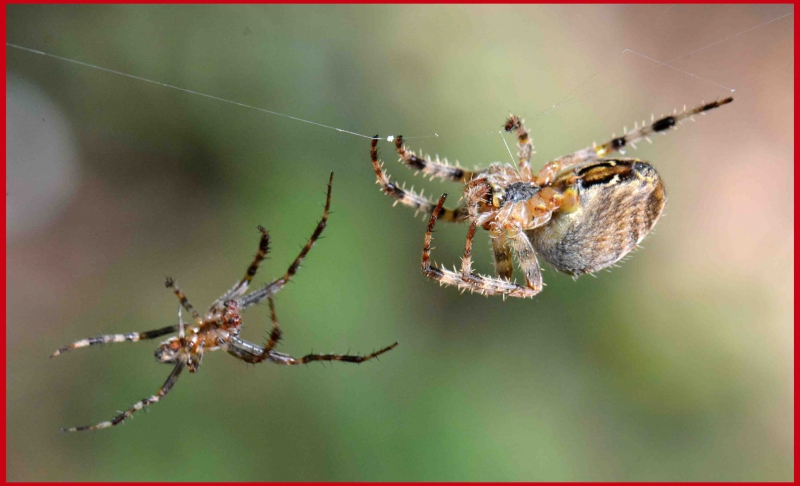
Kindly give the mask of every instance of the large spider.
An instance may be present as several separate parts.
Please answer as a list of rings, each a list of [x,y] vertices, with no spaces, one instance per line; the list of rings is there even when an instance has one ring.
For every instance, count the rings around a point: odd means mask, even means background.
[[[650,142],[650,134],[669,130],[685,119],[732,102],[732,97],[690,108],[656,120],[652,116],[650,124],[636,124],[634,129],[601,145],[594,145],[548,162],[537,174],[530,167],[533,144],[521,119],[511,114],[504,126],[506,131],[516,131],[519,142],[519,167],[495,162],[483,170],[471,171],[426,156],[418,157],[404,145],[402,135],[394,138],[400,161],[425,175],[465,184],[463,202],[455,210],[442,207],[448,194],[443,194],[437,203],[390,181],[377,154],[378,135],[372,139],[371,158],[381,190],[401,203],[430,214],[422,255],[422,270],[425,275],[444,284],[487,295],[533,297],[542,290],[543,284],[537,254],[558,270],[575,277],[600,270],[618,261],[638,245],[658,220],[665,203],[664,185],[655,169],[647,162],[630,158],[603,158],[612,153],[619,152],[643,139]],[[438,219],[450,222],[470,221],[460,273],[431,264],[430,255],[433,228]],[[471,255],[473,237],[478,227],[489,230],[497,278],[481,275],[473,271]],[[525,286],[512,281],[512,248],[525,277]]]
[[[246,295],[249,286],[259,267],[269,250],[269,236],[267,231],[260,225],[261,238],[257,255],[247,270],[245,276],[228,291],[215,301],[202,318],[171,278],[166,278],[166,286],[173,291],[180,301],[178,324],[155,330],[125,334],[107,335],[84,339],[62,347],[53,353],[52,357],[74,349],[100,344],[146,340],[177,332],[178,336],[172,337],[160,344],[155,353],[157,361],[176,365],[165,383],[157,393],[136,403],[128,410],[120,413],[111,420],[93,425],[61,429],[67,431],[93,430],[117,425],[147,405],[158,402],[171,390],[184,368],[193,373],[197,371],[202,361],[204,352],[222,349],[240,360],[254,364],[267,361],[282,365],[298,365],[316,361],[339,361],[359,363],[372,359],[394,348],[396,343],[365,356],[328,354],[309,354],[298,359],[273,350],[281,337],[272,296],[283,288],[296,272],[305,257],[326,226],[330,206],[333,172],[328,183],[327,197],[323,215],[312,236],[283,276]],[[268,340],[263,347],[246,341],[238,337],[241,329],[241,311],[266,299],[271,310],[272,329]],[[181,317],[181,308],[191,313],[196,325],[185,325]]]

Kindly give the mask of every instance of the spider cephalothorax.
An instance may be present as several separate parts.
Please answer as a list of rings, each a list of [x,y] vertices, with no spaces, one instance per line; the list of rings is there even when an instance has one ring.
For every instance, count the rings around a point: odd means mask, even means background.
[[[684,120],[731,102],[732,97],[705,104],[646,123],[601,145],[595,145],[555,159],[534,174],[530,166],[533,144],[521,119],[511,114],[504,126],[505,130],[516,132],[520,148],[518,166],[496,163],[483,170],[471,171],[426,157],[418,157],[404,145],[402,136],[394,137],[400,161],[426,175],[464,184],[463,203],[455,209],[444,209],[445,193],[437,203],[391,182],[377,155],[377,136],[372,140],[371,158],[380,188],[399,202],[430,214],[422,255],[422,270],[425,275],[444,284],[487,295],[532,297],[541,291],[543,284],[537,255],[560,271],[575,276],[595,272],[615,263],[636,247],[654,226],[663,209],[666,197],[663,183],[655,169],[647,162],[629,158],[603,158],[614,152],[620,152],[654,133],[663,133]],[[438,219],[450,222],[470,221],[460,273],[431,264],[430,257],[433,228]],[[472,270],[472,241],[478,227],[489,230],[497,278],[481,275]],[[525,277],[525,286],[512,281],[512,252],[516,257]]]
[[[106,335],[80,340],[60,348],[50,357],[53,357],[73,349],[100,344],[120,342],[134,342],[158,337],[177,332],[177,336],[172,337],[161,343],[154,354],[157,361],[176,365],[166,381],[156,394],[138,402],[109,421],[89,426],[66,428],[65,431],[93,430],[117,425],[145,406],[158,402],[171,390],[184,368],[193,373],[198,370],[205,352],[222,349],[238,359],[253,364],[268,361],[283,365],[298,365],[316,361],[339,361],[359,363],[372,359],[394,348],[396,343],[368,355],[309,354],[299,359],[273,350],[281,337],[272,296],[283,288],[296,272],[305,257],[326,226],[330,208],[332,175],[331,173],[323,216],[309,240],[283,276],[248,294],[249,286],[259,267],[269,250],[269,235],[265,229],[259,226],[261,238],[257,255],[241,280],[212,304],[204,317],[197,312],[173,280],[167,277],[166,286],[173,291],[180,301],[178,324],[150,331],[113,335]],[[247,308],[265,300],[269,302],[273,327],[264,346],[253,344],[239,338],[242,322],[240,313]],[[188,325],[183,322],[181,308],[190,313],[195,325]]]

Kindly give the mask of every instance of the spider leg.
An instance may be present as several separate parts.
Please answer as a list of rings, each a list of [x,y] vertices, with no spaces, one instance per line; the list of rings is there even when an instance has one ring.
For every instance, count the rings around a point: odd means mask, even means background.
[[[371,152],[371,158],[377,179],[377,183],[381,186],[381,190],[386,194],[394,198],[398,202],[411,207],[418,211],[422,211],[426,213],[431,213],[437,205],[433,201],[416,193],[412,190],[402,188],[390,181],[389,177],[383,169],[382,163],[378,157],[377,148],[378,137],[372,139]],[[461,206],[453,210],[449,209],[444,209],[441,219],[448,222],[460,222],[467,219],[468,213],[465,207]]]
[[[299,268],[301,263],[308,253],[325,228],[327,224],[330,208],[333,173],[331,173],[328,185],[326,201],[322,217],[309,240],[283,276],[255,291],[239,299],[241,310],[258,303],[280,291],[285,285],[296,273]]]
[[[531,180],[532,176],[532,170],[530,164],[530,159],[534,151],[533,143],[529,136],[527,129],[524,125],[524,120],[512,114],[506,122],[504,126],[505,131],[509,132],[515,129],[518,140],[518,144],[519,150],[518,155],[519,159],[518,166],[520,174],[524,180]]]
[[[543,287],[543,281],[539,264],[533,247],[525,232],[520,229],[510,236],[510,241],[526,279],[526,285],[537,293],[541,291]]]
[[[109,421],[99,423],[95,425],[66,428],[62,428],[63,431],[70,432],[89,430],[93,430],[111,427],[119,424],[147,405],[159,402],[163,397],[167,395],[174,385],[185,366],[184,361],[179,361],[159,391],[153,396],[144,399],[134,404],[131,408],[126,411],[121,413]]]
[[[284,365],[297,365],[315,361],[341,361],[359,363],[372,359],[394,348],[398,342],[380,350],[365,356],[356,355],[310,354],[298,359],[282,353],[275,352],[273,349],[280,339],[282,334],[279,328],[273,300],[270,296],[268,299],[273,327],[266,345],[262,347],[248,342],[237,337],[232,337],[226,348],[228,353],[241,360],[251,364],[257,364],[267,360]]]
[[[248,268],[244,277],[228,291],[215,301],[208,312],[208,318],[212,317],[217,312],[223,310],[225,301],[235,299],[246,293],[252,280],[256,274],[260,264],[264,259],[269,251],[269,242],[270,240],[268,232],[261,226],[257,226],[262,235],[260,241],[258,251],[252,263]]]
[[[354,363],[358,364],[370,360],[395,348],[399,344],[396,342],[393,344],[367,355],[350,355],[328,354],[309,354],[299,358],[295,358],[285,354],[272,351],[270,353],[270,360],[277,364],[288,365],[301,365],[316,361],[340,361]]]
[[[265,360],[270,359],[270,354],[281,338],[282,334],[278,324],[273,298],[268,297],[268,301],[270,309],[271,319],[273,326],[267,342],[263,348],[252,344],[238,338],[233,340],[228,350],[229,353],[242,360],[252,364],[257,364]]]
[[[450,164],[431,160],[429,156],[417,157],[415,153],[407,148],[403,143],[403,137],[398,135],[395,139],[395,143],[400,160],[407,166],[433,178],[438,177],[445,180],[465,183],[471,179],[475,173],[456,166],[448,165]]]
[[[295,358],[289,355],[271,350],[267,351],[262,347],[248,342],[238,337],[233,337],[228,344],[227,352],[237,358],[251,364],[257,364],[267,360],[283,365],[297,365],[304,364],[315,361],[342,361],[346,362],[359,363],[370,360],[392,349],[399,344],[396,342],[389,346],[367,355],[310,354],[299,358]]]
[[[268,300],[270,311],[270,315],[272,323],[272,329],[267,343],[262,354],[269,353],[277,344],[280,341],[282,333],[279,327],[274,304],[274,300],[270,297]]]
[[[167,277],[165,283],[165,287],[172,289],[175,294],[179,300],[184,309],[186,309],[192,316],[195,321],[198,325],[202,325],[203,321],[198,313],[171,277]]]
[[[439,281],[440,285],[453,285],[463,290],[467,290],[485,295],[506,295],[516,297],[532,297],[538,293],[536,289],[520,286],[515,283],[505,279],[487,277],[473,272],[468,268],[461,267],[463,272],[459,273],[432,265],[430,259],[431,250],[432,234],[439,213],[447,196],[445,193],[440,199],[431,216],[424,242],[422,260],[422,273],[432,279]],[[471,253],[471,240],[477,227],[477,222],[472,222],[467,238],[468,242],[465,248],[465,260],[468,256],[467,248]]]
[[[734,98],[730,97],[723,100],[699,105],[679,113],[664,117],[647,124],[643,122],[640,128],[637,123],[635,128],[620,137],[614,138],[600,145],[595,145],[558,158],[545,165],[539,172],[536,179],[538,184],[542,186],[553,181],[558,173],[573,166],[592,162],[615,152],[624,152],[625,147],[630,146],[635,147],[635,143],[644,139],[650,141],[649,136],[660,132],[664,133],[686,119],[732,102]]]
[[[513,275],[513,264],[509,241],[504,231],[496,235],[492,234],[490,239],[492,244],[494,267],[496,273],[500,278],[510,280]]]
[[[164,335],[173,333],[179,330],[179,325],[174,325],[158,329],[141,332],[137,332],[125,334],[120,334],[104,335],[83,339],[61,347],[52,354],[51,358],[72,350],[74,349],[101,344],[125,342],[136,342],[142,340],[147,340],[156,338]]]

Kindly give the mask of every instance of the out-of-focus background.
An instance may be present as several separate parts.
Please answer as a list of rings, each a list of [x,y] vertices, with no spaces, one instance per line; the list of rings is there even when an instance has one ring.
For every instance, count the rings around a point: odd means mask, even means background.
[[[510,110],[526,118],[536,146],[535,165],[607,138],[638,120],[734,93],[735,102],[628,154],[652,161],[666,182],[669,200],[664,216],[638,252],[619,268],[576,281],[546,269],[546,290],[532,300],[485,298],[437,286],[418,271],[425,222],[377,191],[367,139],[7,46],[7,448],[8,480],[790,480],[793,476],[793,11],[791,6],[94,6],[10,5],[7,42],[361,134],[406,134],[413,149],[446,156],[470,167],[511,159],[498,130]],[[185,374],[165,400],[114,429],[66,435],[58,427],[99,423],[156,391],[171,370],[152,359],[157,342],[92,347],[48,360],[58,346],[88,336],[153,329],[176,323],[178,302],[162,283],[166,274],[176,279],[196,306],[203,308],[241,277],[257,248],[259,223],[273,235],[273,249],[256,282],[282,275],[321,215],[327,174],[336,171],[330,225],[293,282],[275,298],[285,337],[281,352],[367,352],[399,340],[400,346],[374,363],[293,368],[245,365],[222,352],[209,354],[197,375]],[[415,179],[383,141],[380,146],[389,173],[433,194],[458,193],[459,186]],[[459,263],[466,226],[440,226],[434,256],[449,265]],[[260,343],[269,325],[268,309],[262,306],[244,313],[244,337]],[[478,235],[477,269],[491,272],[488,236]]]

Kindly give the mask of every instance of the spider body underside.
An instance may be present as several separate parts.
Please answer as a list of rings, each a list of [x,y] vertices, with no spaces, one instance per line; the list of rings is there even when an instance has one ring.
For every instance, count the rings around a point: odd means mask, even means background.
[[[391,182],[377,154],[378,136],[374,136],[371,147],[371,159],[380,189],[400,203],[430,214],[422,252],[422,273],[439,283],[482,294],[532,298],[542,290],[543,284],[537,255],[560,271],[575,277],[600,270],[616,263],[637,246],[657,222],[666,202],[664,185],[656,170],[647,162],[632,158],[607,158],[613,152],[621,152],[643,139],[651,143],[650,135],[667,131],[686,119],[732,102],[732,97],[694,107],[641,125],[601,145],[594,145],[550,161],[535,174],[530,167],[533,144],[521,119],[511,114],[504,126],[506,131],[515,131],[518,139],[518,165],[495,163],[482,170],[472,171],[424,156],[418,157],[404,145],[402,135],[394,138],[400,161],[411,168],[431,177],[464,184],[462,203],[455,209],[444,208],[446,193],[437,202]],[[430,262],[433,227],[439,219],[449,222],[470,222],[460,270],[448,270]],[[490,232],[496,278],[479,274],[472,270],[472,242],[478,226]],[[512,281],[514,255],[525,277],[525,286]]]
[[[202,318],[171,278],[166,278],[166,286],[173,291],[180,301],[179,324],[145,332],[101,336],[80,340],[60,348],[50,356],[53,357],[74,349],[100,344],[147,340],[178,332],[177,336],[172,337],[161,343],[155,353],[156,361],[175,365],[167,380],[155,395],[141,400],[109,421],[93,425],[61,429],[70,432],[111,427],[119,424],[146,406],[160,401],[172,388],[184,369],[192,373],[198,370],[205,353],[220,349],[245,362],[255,364],[266,361],[282,365],[298,365],[316,361],[338,361],[359,363],[373,359],[397,346],[396,342],[389,346],[367,355],[309,354],[298,359],[274,350],[281,337],[272,296],[283,288],[296,272],[305,257],[326,226],[330,205],[333,174],[331,174],[323,216],[309,240],[283,276],[248,294],[249,286],[259,267],[269,250],[269,233],[260,225],[261,238],[257,255],[246,272],[245,277],[214,302]],[[262,347],[239,338],[242,322],[240,313],[246,308],[264,301],[268,301],[271,313],[272,328],[267,342]],[[194,325],[184,324],[181,310],[185,310],[193,317]]]

